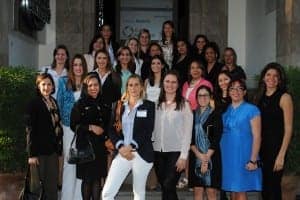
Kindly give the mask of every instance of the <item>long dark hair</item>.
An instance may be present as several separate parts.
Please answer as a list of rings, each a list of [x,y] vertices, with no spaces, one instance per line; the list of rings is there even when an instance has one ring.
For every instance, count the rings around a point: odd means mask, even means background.
[[[165,43],[166,41],[166,36],[164,32],[164,26],[166,25],[170,25],[172,27],[173,31],[171,38],[171,42],[172,42],[174,46],[176,41],[175,30],[175,26],[173,22],[174,21],[168,20],[164,22],[162,26],[162,40],[163,44],[167,44]]]
[[[231,82],[232,78],[231,73],[227,70],[223,70],[218,74],[217,83],[215,84],[214,93],[214,99],[217,101],[221,101],[221,100],[223,97],[223,92],[218,82],[219,76],[223,74],[228,77],[229,77]],[[228,88],[227,87],[227,93],[228,92]],[[228,97],[228,93],[227,94]],[[228,86],[229,88],[229,85]]]
[[[88,54],[92,54],[93,50],[94,50],[93,47],[94,44],[100,37],[103,42],[103,47],[104,51],[106,48],[106,44],[104,39],[102,35],[98,34],[100,35],[95,35],[91,41],[89,45],[89,49]]]
[[[205,57],[205,54],[208,48],[214,49],[212,50],[215,52],[216,56],[216,63],[220,57],[220,52],[219,47],[216,42],[209,42],[209,43],[205,45],[203,50],[204,54]],[[205,59],[206,61],[206,58]]]
[[[155,59],[161,60],[160,61],[163,66],[162,70],[161,71],[161,78],[159,87],[162,87],[163,79],[166,72],[166,65],[165,61],[163,57],[158,55],[156,55],[154,56],[150,59],[150,70],[149,77],[148,81],[149,79],[149,84],[152,86],[154,86],[155,82],[155,79],[154,74],[151,68],[152,62]]]
[[[95,71],[98,67],[97,62],[96,64],[96,59],[99,53],[102,53],[106,55],[108,60],[108,62],[106,68],[107,71],[111,71],[112,70],[112,66],[109,54],[106,50],[107,49],[104,49],[96,51],[94,61],[94,69]]]
[[[168,75],[172,75],[176,77],[178,83],[178,87],[176,91],[175,102],[176,102],[176,106],[175,110],[182,110],[185,104],[185,100],[182,96],[181,89],[179,85],[180,83],[179,78],[180,80],[178,72],[175,70],[171,70],[167,72],[164,78],[165,79]],[[163,86],[160,93],[158,101],[158,103],[157,107],[161,109],[161,106],[163,102],[166,102],[166,93],[164,87],[165,86]]]
[[[122,74],[121,69],[121,64],[119,60],[119,57],[124,50],[129,52],[131,59],[128,64],[128,69],[133,75],[135,72],[136,66],[135,64],[133,55],[129,48],[130,47],[125,46],[124,47],[120,47],[117,53],[118,61],[116,67],[116,71],[118,74]]]
[[[257,104],[258,104],[264,94],[265,94],[266,90],[266,85],[264,81],[264,78],[267,72],[271,69],[272,69],[276,70],[278,74],[279,80],[278,84],[277,89],[282,92],[287,92],[287,77],[284,69],[281,64],[274,62],[270,62],[272,63],[268,63],[261,72],[258,84],[258,89],[256,94],[254,98],[254,103]]]
[[[57,65],[55,58],[56,55],[59,49],[61,49],[65,51],[66,55],[67,56],[66,61],[64,65],[64,69],[65,67],[68,71],[69,67],[69,52],[66,46],[62,44],[59,45],[54,49],[53,54],[53,60],[51,66],[52,69],[55,69],[56,67],[56,63]]]
[[[173,63],[173,65],[177,63],[180,58],[180,54],[179,54],[177,46],[179,42],[183,42],[185,44],[187,51],[186,55],[187,57],[191,57],[192,53],[191,55],[191,45],[188,40],[184,39],[185,38],[181,38],[177,40],[175,46],[175,50],[173,54],[174,54]]]
[[[72,58],[70,68],[68,72],[68,79],[66,84],[66,88],[68,88],[70,90],[76,91],[75,74],[74,76],[73,66],[75,59],[80,59],[82,64],[83,72],[82,76],[81,77],[81,82],[82,82],[88,71],[87,68],[87,64],[85,59],[81,54],[77,54]]]
[[[194,54],[198,54],[197,41],[199,38],[203,38],[205,41],[207,45],[209,41],[206,35],[200,34],[199,34],[195,36],[194,41],[192,46],[193,52]],[[202,51],[203,53],[203,48]]]
[[[161,56],[163,56],[163,51],[160,45],[156,42],[151,42],[147,50],[147,55],[150,57],[151,56],[150,53],[152,46],[157,46],[161,52]]]

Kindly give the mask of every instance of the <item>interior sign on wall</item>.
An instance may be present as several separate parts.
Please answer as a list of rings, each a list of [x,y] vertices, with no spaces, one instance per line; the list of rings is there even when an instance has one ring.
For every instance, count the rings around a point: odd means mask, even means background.
[[[120,19],[120,39],[125,40],[131,37],[136,37],[141,29],[145,28],[150,30],[152,40],[161,40],[161,33],[162,23],[167,20],[172,20],[173,16],[173,0],[163,0],[165,1],[157,0],[153,0],[150,2],[146,0],[121,0]]]

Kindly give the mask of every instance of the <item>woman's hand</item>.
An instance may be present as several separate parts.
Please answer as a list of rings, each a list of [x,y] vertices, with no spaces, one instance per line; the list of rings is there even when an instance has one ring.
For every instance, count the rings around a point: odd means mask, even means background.
[[[209,158],[208,158],[207,154],[203,154],[199,152],[199,153],[196,154],[196,157],[200,160],[201,160],[202,163],[207,162],[208,162]]]
[[[276,158],[274,166],[273,171],[279,171],[283,169],[284,165],[284,156],[283,156],[280,154],[278,154]]]
[[[176,163],[176,171],[179,172],[180,172],[185,169],[186,165],[186,159],[183,159],[179,158]]]
[[[89,125],[89,131],[91,131],[95,134],[98,135],[102,135],[104,131],[103,128],[99,127],[101,126],[93,125]]]
[[[201,173],[204,174],[208,171],[208,162],[202,162],[201,165]]]
[[[256,170],[258,167],[257,162],[253,162],[249,161],[246,165],[246,169],[250,171]]]
[[[132,149],[131,145],[127,145],[129,146],[121,146],[123,147],[119,148],[119,152],[121,156],[128,160],[132,160],[134,157],[134,156],[131,150],[132,150]]]
[[[31,165],[39,165],[39,162],[38,157],[31,157],[29,158],[28,159],[28,164]]]

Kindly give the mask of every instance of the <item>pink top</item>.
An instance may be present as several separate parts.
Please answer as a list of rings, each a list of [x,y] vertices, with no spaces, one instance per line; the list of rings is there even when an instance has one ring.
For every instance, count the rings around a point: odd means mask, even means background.
[[[202,78],[196,83],[189,95],[187,99],[186,96],[186,94],[188,90],[189,86],[188,82],[185,82],[182,89],[182,96],[188,100],[190,104],[192,110],[195,110],[197,107],[196,92],[199,87],[203,85],[207,86],[208,87],[212,90],[213,90],[213,88],[212,84],[208,81]]]

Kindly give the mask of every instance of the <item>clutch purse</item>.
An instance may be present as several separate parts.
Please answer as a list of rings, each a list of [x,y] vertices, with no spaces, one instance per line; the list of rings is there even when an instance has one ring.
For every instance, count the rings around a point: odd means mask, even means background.
[[[90,162],[94,160],[95,160],[95,155],[93,147],[89,139],[90,138],[87,138],[88,142],[88,144],[85,148],[81,149],[78,149],[73,146],[74,142],[77,137],[77,133],[75,133],[72,140],[71,145],[70,143],[70,148],[68,158],[68,163],[71,164],[80,164]]]

